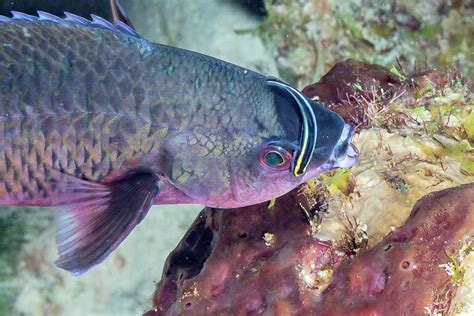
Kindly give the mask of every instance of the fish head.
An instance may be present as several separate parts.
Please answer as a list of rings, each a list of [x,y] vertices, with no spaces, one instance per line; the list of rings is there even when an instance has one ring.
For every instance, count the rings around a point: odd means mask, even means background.
[[[323,173],[339,168],[351,167],[358,161],[359,151],[352,142],[355,128],[347,123],[336,113],[324,107],[316,101],[306,98],[302,93],[283,82],[270,79],[269,87],[273,95],[273,111],[276,122],[271,133],[271,137],[258,139],[253,142],[258,146],[245,146],[249,149],[238,155],[239,159],[232,157],[227,157],[230,182],[229,193],[225,200],[226,206],[231,207],[259,203],[282,195],[293,189],[300,184]],[[267,126],[266,130],[271,130],[272,126]]]
[[[219,130],[199,125],[202,130],[194,130],[186,137],[179,135],[170,146],[172,166],[169,177],[174,187],[189,197],[193,202],[213,207],[226,208],[240,207],[264,202],[287,193],[302,183],[332,169],[352,166],[358,160],[358,151],[352,143],[354,128],[344,122],[338,114],[327,109],[320,104],[307,98],[289,85],[280,81],[270,79],[256,90],[264,92],[254,107],[242,108],[234,105],[229,111],[236,111],[233,120],[239,122],[238,127],[226,126]],[[223,112],[220,118],[221,122],[227,121]]]

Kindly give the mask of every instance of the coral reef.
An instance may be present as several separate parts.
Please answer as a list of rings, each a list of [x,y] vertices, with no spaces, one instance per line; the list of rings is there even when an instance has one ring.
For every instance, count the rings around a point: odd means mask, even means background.
[[[402,63],[408,68],[426,69],[426,65],[443,68],[456,67],[471,79],[474,74],[474,60],[472,55],[474,24],[474,7],[469,0],[448,1],[436,0],[431,1],[391,0],[386,1],[364,0],[335,1],[331,0],[292,1],[280,0],[265,0],[268,16],[257,31],[270,47],[274,49],[279,73],[285,79],[301,87],[319,78],[333,65],[338,61],[350,58],[383,65]]]
[[[270,208],[265,204],[238,209],[221,210],[217,209],[205,209],[200,215],[177,248],[168,259],[163,278],[154,297],[155,305],[161,311],[166,311],[172,314],[232,313],[239,310],[257,313],[263,312],[269,308],[278,310],[291,308],[298,309],[297,305],[310,306],[316,302],[314,293],[321,293],[328,284],[334,267],[338,265],[346,255],[338,250],[334,243],[315,240],[311,235],[308,219],[299,204],[308,202],[308,198],[315,196],[304,186],[277,200],[274,206]],[[314,210],[321,208],[320,201],[315,201]],[[311,295],[305,296],[306,291]]]
[[[366,128],[372,125],[371,116],[382,110],[389,103],[390,99],[395,99],[405,93],[406,86],[401,77],[383,66],[370,64],[350,59],[336,64],[330,71],[321,78],[319,82],[308,86],[303,89],[303,93],[309,97],[316,99],[325,104],[333,110],[338,112],[345,120],[350,122],[359,128]]]
[[[456,287],[463,278],[458,262],[458,252],[465,246],[470,247],[474,232],[474,183],[429,194],[416,203],[405,225],[392,231],[379,243],[371,249],[360,254],[351,261],[340,266],[334,274],[333,281],[323,295],[320,303],[310,310],[320,315],[366,315],[370,314],[391,315],[423,315],[427,314],[437,315],[442,312],[447,312]]]
[[[270,209],[264,204],[246,208],[225,210],[205,209],[200,215],[177,248],[168,259],[163,278],[158,285],[154,298],[155,309],[145,315],[171,315],[268,313],[272,315],[349,315],[379,314],[384,315],[424,315],[427,310],[433,313],[447,310],[458,282],[463,282],[459,271],[458,252],[464,245],[465,239],[474,233],[474,183],[430,194],[416,203],[405,225],[394,230],[372,249],[362,251],[351,260],[350,255],[340,250],[342,245],[311,238],[310,227],[300,206],[303,200],[308,199],[311,190],[303,187],[276,201],[275,206]],[[318,210],[323,205],[314,205]]]
[[[429,71],[416,74],[405,74],[397,68],[389,69],[379,66],[349,60],[336,65],[319,83],[303,89],[307,95],[320,100],[359,127],[355,142],[361,150],[360,163],[350,170],[341,169],[310,182],[305,186],[268,204],[236,210],[205,210],[170,257],[154,296],[154,309],[148,315],[188,313],[269,312],[275,314],[302,313],[345,314],[349,311],[364,314],[370,311],[387,314],[380,306],[394,304],[393,314],[462,313],[469,314],[470,292],[474,279],[462,278],[472,267],[471,252],[474,231],[473,208],[473,189],[474,177],[473,100],[472,87],[456,72]],[[413,208],[415,202],[426,195],[423,199]],[[428,194],[445,189],[440,193]]]

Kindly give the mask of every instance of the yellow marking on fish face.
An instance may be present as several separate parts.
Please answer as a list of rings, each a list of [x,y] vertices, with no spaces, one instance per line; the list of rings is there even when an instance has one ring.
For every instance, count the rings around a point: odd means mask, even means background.
[[[304,168],[302,172],[299,172],[299,170],[300,170],[303,158],[303,154],[301,154],[300,156],[299,154],[294,170],[294,174],[295,176],[299,176],[305,173],[306,168]]]
[[[307,149],[309,129],[307,118],[304,112],[302,113],[303,119],[303,125],[302,146],[300,151],[299,151],[297,159],[294,170],[294,174],[295,176],[299,176],[305,173],[306,169],[307,166],[304,166],[302,171],[300,173],[301,166],[303,161],[303,157],[305,156]]]

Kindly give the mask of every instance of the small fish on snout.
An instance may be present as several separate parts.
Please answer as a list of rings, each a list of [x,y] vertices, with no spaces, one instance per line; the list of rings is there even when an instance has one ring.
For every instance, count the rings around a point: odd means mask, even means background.
[[[202,54],[150,42],[139,36],[133,28],[122,22],[113,24],[95,15],[89,20],[67,13],[64,19],[41,11],[35,16],[14,12],[12,17],[0,16],[0,172],[0,205],[58,207],[56,240],[59,251],[57,266],[78,275],[87,271],[105,259],[143,219],[153,204],[197,203],[212,207],[230,208],[256,204],[283,195],[305,181],[335,168],[352,166],[358,160],[358,151],[352,143],[353,128],[345,123],[340,116],[307,97],[287,83]]]

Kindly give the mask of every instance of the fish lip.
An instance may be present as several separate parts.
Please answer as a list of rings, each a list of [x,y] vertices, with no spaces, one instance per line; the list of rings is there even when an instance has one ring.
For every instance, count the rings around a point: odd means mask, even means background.
[[[341,140],[342,145],[340,146],[345,149],[337,153],[333,153],[336,155],[332,168],[346,168],[351,167],[359,161],[360,153],[359,149],[353,144],[352,140],[355,133],[355,129],[354,126],[346,124],[346,128],[350,128],[347,132],[347,137]]]
[[[357,147],[352,143],[350,143],[348,148],[347,153],[346,153],[349,158],[358,158],[360,155],[360,153]]]
[[[306,181],[317,176],[321,174],[337,168],[349,168],[355,165],[359,160],[360,154],[359,150],[352,141],[355,134],[355,129],[352,125],[346,124],[343,131],[334,150],[333,150],[331,158],[324,163],[320,165],[313,165],[311,169],[304,175],[302,181]]]

